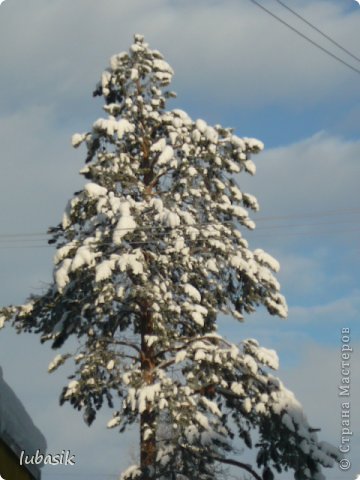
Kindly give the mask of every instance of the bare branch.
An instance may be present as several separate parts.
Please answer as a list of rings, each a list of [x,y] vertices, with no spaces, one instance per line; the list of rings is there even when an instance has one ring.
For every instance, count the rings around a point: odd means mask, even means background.
[[[240,468],[247,471],[249,473],[257,480],[262,480],[262,478],[253,470],[249,464],[245,464],[241,462],[232,459],[228,459],[221,457],[214,456],[210,456],[210,458],[216,461],[227,464],[239,467]]]
[[[126,346],[127,346],[134,349],[135,350],[140,354],[141,354],[141,349],[135,344],[131,342],[124,340],[118,340],[115,338],[102,338],[101,341],[105,341],[111,344]]]
[[[198,457],[204,458],[204,456],[205,456],[211,460],[230,465],[236,466],[242,469],[247,471],[249,473],[257,480],[262,480],[262,478],[252,469],[251,465],[240,462],[236,460],[230,459],[207,453],[208,452],[201,452],[201,454],[197,452],[193,449],[188,446],[182,445],[180,446],[185,449],[190,450],[192,454]]]

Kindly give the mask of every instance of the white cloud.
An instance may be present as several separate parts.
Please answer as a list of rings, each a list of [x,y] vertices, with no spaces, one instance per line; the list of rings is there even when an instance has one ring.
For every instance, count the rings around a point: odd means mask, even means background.
[[[318,345],[320,350],[338,344],[342,327],[350,328],[355,339],[357,332],[357,325],[360,309],[360,298],[358,290],[349,291],[342,295],[333,288],[326,297],[322,291],[311,297],[311,305],[306,305],[308,298],[302,298],[301,292],[298,294],[294,285],[291,300],[295,303],[289,302],[289,314],[287,320],[281,320],[268,314],[264,308],[260,308],[253,314],[247,316],[245,321],[242,325],[230,317],[222,318],[219,324],[221,333],[233,342],[239,342],[247,338],[256,338],[265,347],[275,349],[280,357],[280,365],[285,367],[301,365],[303,352],[311,346]],[[328,284],[324,283],[323,290],[329,290]],[[307,276],[312,277],[311,269]],[[323,273],[322,268],[319,273]]]
[[[297,367],[289,369],[283,369],[280,373],[288,388],[294,391],[301,402],[312,426],[322,428],[318,437],[337,446],[341,440],[341,401],[348,401],[349,398],[339,397],[339,387],[341,379],[341,345],[339,336],[339,343],[337,348],[328,348],[314,344],[308,344],[302,352],[302,361]],[[354,476],[360,469],[360,462],[356,452],[359,452],[360,441],[356,434],[360,429],[360,418],[357,412],[357,407],[360,401],[360,372],[357,366],[360,361],[360,345],[353,337],[352,342],[353,352],[351,356],[351,428],[354,433],[352,439],[350,457],[352,464],[350,473]],[[326,471],[326,480],[338,480],[340,470],[336,467]]]
[[[349,71],[279,23],[254,5],[231,1],[214,3],[209,8],[208,1],[178,9],[176,21],[183,26],[176,40],[181,46],[180,62],[179,75],[182,83],[195,85],[202,90],[205,84],[212,89],[221,100],[227,99],[241,105],[258,105],[288,102],[301,106],[309,102],[318,102],[335,89],[340,95],[344,94],[344,82],[355,81],[356,74]],[[322,2],[304,2],[294,7],[303,15],[337,38],[339,42],[352,45],[358,34],[356,16],[343,16],[340,3]],[[301,24],[275,3],[266,6],[308,34],[307,27]],[[170,39],[174,44],[175,36],[169,35]],[[189,75],[189,69],[197,74]],[[169,25],[172,29],[178,25]]]
[[[291,242],[284,243],[282,239],[276,238],[276,247],[272,248],[275,244],[268,239],[266,240],[272,254],[280,261],[281,267],[278,277],[285,295],[290,303],[290,318],[293,318],[293,306],[303,305],[305,306],[323,304],[350,297],[352,301],[356,301],[356,291],[353,295],[352,291],[357,288],[357,271],[358,257],[355,245],[347,249],[342,249],[337,245],[333,245],[329,242],[324,241],[324,237],[320,235],[320,239],[314,238],[305,247],[301,245],[301,237],[294,236]],[[356,235],[352,239],[352,243],[356,242]]]
[[[360,197],[357,180],[360,175],[360,165],[358,161],[360,153],[360,141],[349,141],[322,132],[293,144],[267,150],[254,158],[257,164],[257,176],[253,179],[243,178],[241,183],[258,196],[260,203],[260,212],[259,217],[271,215],[284,215],[288,213],[295,215],[310,214],[320,212],[331,212],[335,213],[339,210],[345,210],[356,209],[359,203]],[[259,230],[267,225],[259,222]],[[292,223],[293,218],[288,218],[287,223]],[[323,217],[322,222],[332,220]],[[300,223],[310,223],[310,220],[304,220]]]
[[[310,294],[312,295],[317,293],[321,290],[324,283],[327,279],[321,262],[319,258],[310,257],[304,254],[292,252],[291,254],[283,252],[282,253],[281,248],[278,256],[281,260],[281,272],[279,276],[282,286],[284,286],[288,292],[292,292],[296,291],[297,296],[300,298]]]
[[[360,300],[359,291],[355,290],[344,297],[337,297],[332,301],[321,304],[321,303],[310,307],[298,306],[291,307],[290,311],[292,322],[303,325],[308,322],[317,323],[324,325],[332,325],[336,323],[340,325],[344,323],[344,318],[350,324],[354,324],[358,319],[360,308]]]
[[[79,166],[74,161],[75,156],[70,145],[70,136],[63,131],[59,132],[56,128],[53,110],[48,107],[38,107],[34,106],[0,119],[0,140],[3,152],[1,160],[2,174],[2,187],[0,193],[0,200],[3,205],[7,205],[7,209],[2,209],[0,213],[0,221],[2,225],[6,225],[6,231],[17,230],[15,224],[20,225],[22,230],[31,231],[39,228],[39,223],[43,223],[42,230],[46,230],[49,225],[45,222],[58,220],[54,214],[60,215],[65,207],[66,195],[72,193],[73,189],[80,182],[75,180]]]
[[[30,5],[24,1],[20,10],[16,2],[9,3],[0,20],[2,45],[10,45],[0,51],[0,59],[3,70],[3,98],[8,106],[12,96],[19,105],[34,99],[38,101],[59,102],[59,96],[63,97],[61,103],[68,102],[90,91],[97,80],[110,55],[119,50],[127,49],[133,33],[139,31],[145,34],[153,47],[163,51],[176,70],[176,82],[183,93],[204,97],[210,95],[212,102],[251,106],[270,105],[287,103],[302,108],[304,104],[317,103],[332,96],[333,100],[356,95],[356,74],[324,54],[249,2],[240,3],[233,0],[218,2],[174,2],[159,0],[149,3],[144,0],[125,2],[108,0],[106,4],[87,0],[79,0],[70,7],[59,1],[34,0]],[[345,45],[354,45],[359,37],[357,14],[345,14],[342,2],[325,2],[317,0],[293,6],[303,15]],[[305,26],[274,2],[268,7],[324,45],[324,40]],[[23,34],[14,35],[15,28]]]
[[[0,295],[1,304],[12,302],[23,302],[30,292],[43,287],[42,282],[51,280],[52,249],[48,248],[45,233],[50,225],[56,225],[60,220],[66,204],[72,194],[83,182],[77,174],[80,164],[75,161],[76,155],[70,145],[70,135],[66,132],[57,130],[52,109],[48,107],[35,106],[5,117],[0,117],[0,142],[2,147],[0,203],[3,207],[0,211],[0,221],[2,233],[0,240],[1,269],[0,276],[2,287]],[[15,233],[37,233],[37,236],[19,238],[6,236]]]

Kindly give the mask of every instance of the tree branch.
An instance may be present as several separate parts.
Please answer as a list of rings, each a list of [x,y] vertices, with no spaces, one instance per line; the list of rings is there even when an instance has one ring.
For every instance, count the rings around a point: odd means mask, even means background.
[[[113,337],[111,338],[102,338],[101,341],[106,341],[106,342],[111,344],[118,345],[126,346],[133,349],[139,353],[140,354],[141,353],[141,349],[135,344],[124,340],[117,340],[117,339]]]
[[[212,459],[219,462],[227,464],[236,466],[242,469],[247,471],[249,473],[257,480],[262,480],[262,478],[252,469],[250,465],[231,459],[221,458],[223,457],[212,456],[208,456]]]
[[[198,457],[204,458],[202,457],[205,456],[212,460],[230,465],[237,466],[237,467],[247,471],[249,473],[257,480],[262,480],[262,478],[253,470],[249,464],[247,464],[240,462],[236,460],[224,458],[216,455],[213,455],[203,452],[203,454],[200,454],[196,452],[192,449],[183,445],[181,445],[181,447],[191,451],[191,453]]]

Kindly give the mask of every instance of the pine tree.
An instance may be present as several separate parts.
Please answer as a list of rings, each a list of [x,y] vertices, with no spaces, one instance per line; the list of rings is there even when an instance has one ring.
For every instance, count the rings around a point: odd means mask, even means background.
[[[259,140],[237,137],[230,128],[208,126],[204,120],[193,121],[182,109],[166,110],[166,100],[176,95],[167,89],[174,72],[158,51],[151,50],[141,35],[136,35],[130,50],[113,56],[93,95],[104,97],[107,117],[96,120],[90,132],[73,136],[73,146],[87,145],[86,166],[80,172],[89,181],[69,202],[61,223],[48,231],[56,250],[53,282],[45,293],[31,297],[26,305],[3,308],[0,313],[0,326],[9,321],[21,332],[36,332],[56,350],[74,335],[81,343],[80,352],[57,355],[48,368],[52,371],[72,357],[76,369],[61,394],[61,403],[68,402],[83,413],[85,421],[90,424],[105,401],[116,411],[107,426],[123,430],[138,421],[140,434],[140,461],[122,474],[122,479],[191,479],[210,480],[218,478],[218,466],[237,466],[255,479],[273,480],[275,472],[292,469],[297,480],[322,480],[321,466],[331,467],[339,452],[325,442],[319,442],[295,397],[272,372],[279,367],[276,352],[264,348],[254,339],[245,339],[237,346],[217,333],[218,314],[231,315],[238,323],[262,304],[270,314],[286,317],[287,307],[274,274],[279,268],[278,262],[261,249],[251,250],[242,232],[255,227],[247,210],[259,210],[255,197],[241,191],[236,182],[239,173],[256,173],[251,156],[264,148]],[[245,447],[257,449],[257,467],[242,463],[234,453],[232,441],[238,437]]]

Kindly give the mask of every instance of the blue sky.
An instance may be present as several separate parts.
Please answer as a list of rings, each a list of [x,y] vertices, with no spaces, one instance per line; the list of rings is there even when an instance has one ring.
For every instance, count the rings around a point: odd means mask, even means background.
[[[221,322],[223,332],[233,338],[256,337],[264,346],[277,349],[282,367],[279,375],[302,402],[311,422],[322,428],[321,438],[337,445],[340,438],[340,405],[337,389],[340,379],[340,331],[342,327],[351,327],[352,357],[352,469],[345,474],[336,468],[325,471],[328,480],[352,480],[360,470],[360,462],[355,455],[360,449],[359,380],[359,301],[360,127],[360,100],[359,75],[301,38],[247,0],[181,0],[177,2],[166,0],[77,0],[71,3],[60,0],[6,0],[0,8],[0,140],[1,144],[0,233],[0,305],[23,303],[30,292],[38,292],[51,278],[52,251],[43,239],[30,242],[7,240],[5,234],[44,232],[59,221],[67,200],[84,183],[77,172],[82,167],[84,152],[71,149],[70,140],[72,133],[86,131],[102,113],[100,100],[92,98],[92,91],[111,55],[128,48],[135,32],[143,33],[152,47],[160,50],[175,70],[173,86],[179,97],[168,106],[185,110],[193,117],[233,127],[238,135],[256,137],[265,142],[265,151],[254,158],[257,166],[256,177],[238,178],[242,188],[258,197],[261,211],[253,217],[259,228],[247,237],[254,248],[260,246],[279,259],[282,268],[279,277],[289,305],[289,318],[285,322],[269,316],[262,309],[241,325],[224,318]],[[33,336],[17,336],[10,329],[0,332],[0,361],[6,380],[15,390],[48,440],[50,453],[70,449],[79,457],[76,466],[61,471],[62,477],[72,480],[90,472],[99,479],[118,474],[130,461],[137,442],[135,432],[124,438],[104,428],[109,412],[105,412],[90,430],[84,425],[80,415],[68,407],[58,407],[58,395],[66,377],[66,370],[48,376],[46,367],[54,355]],[[288,0],[287,4],[360,58],[360,8],[354,0]],[[320,44],[360,70],[360,62],[342,52],[284,9],[274,0],[262,0],[262,4]],[[43,480],[55,479],[61,470],[49,467],[44,471]]]

